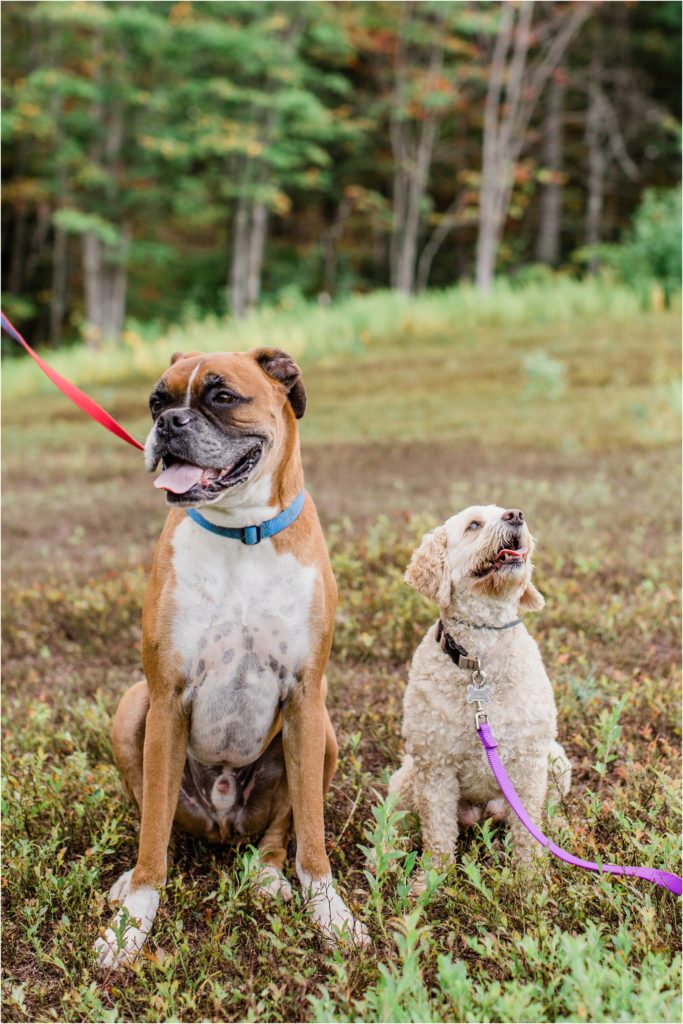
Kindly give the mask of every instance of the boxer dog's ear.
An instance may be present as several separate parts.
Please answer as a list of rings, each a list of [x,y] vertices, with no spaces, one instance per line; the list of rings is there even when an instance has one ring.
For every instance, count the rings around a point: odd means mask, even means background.
[[[424,536],[420,545],[413,553],[404,576],[405,581],[423,595],[438,603],[441,608],[449,607],[451,596],[451,574],[447,556],[447,532],[441,525]]]
[[[191,358],[203,355],[203,353],[196,351],[184,353],[178,351],[172,354],[170,365],[174,365],[178,361],[182,359]]]
[[[306,410],[307,398],[299,367],[291,356],[280,350],[263,348],[254,350],[250,353],[264,372],[270,377],[284,385],[290,403],[297,419],[301,418]]]

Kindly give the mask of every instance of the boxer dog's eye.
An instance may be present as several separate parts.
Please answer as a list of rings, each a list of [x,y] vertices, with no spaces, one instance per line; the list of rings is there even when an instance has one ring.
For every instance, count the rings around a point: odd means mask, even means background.
[[[241,398],[226,390],[220,390],[215,392],[211,396],[211,401],[218,405],[225,406],[237,403],[241,401]]]
[[[165,407],[166,402],[161,396],[152,396],[149,401],[149,408],[152,415],[155,419]]]

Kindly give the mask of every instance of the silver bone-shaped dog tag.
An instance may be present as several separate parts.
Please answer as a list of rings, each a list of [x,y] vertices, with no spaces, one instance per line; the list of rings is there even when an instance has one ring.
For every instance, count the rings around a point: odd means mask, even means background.
[[[467,688],[467,695],[466,699],[469,704],[478,702],[484,705],[489,703],[491,699],[491,689],[490,685],[477,686],[473,684],[469,684]]]

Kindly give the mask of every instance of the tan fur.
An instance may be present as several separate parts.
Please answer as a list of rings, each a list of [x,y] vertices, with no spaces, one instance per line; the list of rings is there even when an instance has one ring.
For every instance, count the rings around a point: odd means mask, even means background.
[[[165,883],[169,840],[173,823],[213,839],[197,819],[190,819],[177,802],[187,752],[188,722],[181,700],[185,684],[171,637],[175,587],[171,542],[175,530],[186,517],[183,509],[170,509],[156,549],[142,612],[142,656],[145,678],[125,693],[114,719],[112,735],[114,751],[126,789],[142,811],[138,857],[130,884],[130,893],[143,886],[160,887]],[[296,686],[275,719],[262,749],[282,730],[286,779],[273,804],[271,819],[265,823],[259,848],[264,862],[280,869],[284,862],[292,812],[297,840],[297,866],[315,881],[331,874],[324,839],[323,797],[336,767],[337,743],[325,704],[326,686],[324,671],[331,647],[337,590],[316,509],[308,494],[298,520],[271,540],[277,553],[291,552],[301,564],[317,566],[319,582],[311,606],[309,625],[310,654]],[[291,503],[304,485],[294,405],[299,416],[306,403],[296,364],[284,354],[261,349],[245,354],[175,354],[163,380],[172,393],[183,397],[191,379],[194,395],[205,372],[224,373],[253,399],[236,411],[235,418],[246,430],[250,424],[266,424],[274,443],[264,459],[272,478],[271,505],[282,509]],[[273,364],[276,377],[268,377],[263,367]]]
[[[475,506],[460,513],[426,536],[412,556],[405,579],[420,592],[438,602],[447,632],[472,657],[480,658],[493,698],[485,709],[501,755],[513,783],[532,818],[539,823],[546,795],[549,758],[564,758],[561,791],[569,789],[569,763],[556,740],[556,713],[552,690],[537,647],[522,624],[504,630],[486,629],[513,621],[522,611],[542,608],[544,600],[532,583],[534,541],[524,523],[520,526],[517,547],[529,547],[526,562],[517,566],[484,572],[506,542],[505,510],[494,506]],[[472,673],[455,665],[436,642],[436,624],[430,628],[413,657],[404,704],[403,733],[406,751],[402,764],[389,783],[400,804],[420,815],[424,849],[448,863],[454,856],[459,824],[472,824],[484,817],[505,818],[508,808],[486,760],[474,724],[474,706],[465,702]],[[515,850],[522,860],[541,850],[512,813],[509,817]]]
[[[450,577],[448,572],[446,559],[447,539],[446,531],[442,526],[424,536],[421,546],[414,552],[404,575],[404,580],[425,596],[441,605],[447,604],[450,592]]]

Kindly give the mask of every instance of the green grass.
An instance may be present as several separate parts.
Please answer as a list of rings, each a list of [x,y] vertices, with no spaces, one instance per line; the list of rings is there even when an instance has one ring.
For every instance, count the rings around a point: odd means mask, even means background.
[[[58,395],[27,402],[7,378],[5,399],[3,869],[4,949],[3,1014],[5,1020],[293,1020],[672,1021],[680,1018],[680,918],[676,898],[644,882],[600,879],[551,860],[530,880],[516,876],[505,831],[484,826],[464,835],[457,866],[415,904],[407,896],[420,834],[384,803],[387,777],[400,756],[401,700],[410,656],[435,610],[401,582],[403,568],[422,531],[473,500],[522,506],[539,541],[536,579],[548,605],[529,621],[555,686],[560,736],[574,764],[574,787],[562,807],[551,801],[546,828],[556,841],[581,857],[680,869],[679,483],[676,314],[642,312],[608,292],[602,308],[591,285],[560,321],[558,294],[510,291],[504,317],[490,304],[466,313],[466,296],[427,296],[411,309],[382,295],[354,302],[373,311],[377,341],[323,356],[308,348],[303,358],[310,405],[301,426],[307,477],[326,526],[341,597],[329,675],[331,713],[341,744],[340,764],[326,805],[327,842],[340,887],[370,929],[372,947],[360,953],[327,953],[298,903],[276,907],[253,895],[249,851],[219,850],[180,836],[148,954],[135,969],[102,978],[94,969],[90,947],[109,914],[102,894],[135,857],[137,818],[121,792],[108,737],[109,719],[123,690],[139,677],[139,616],[147,565],[165,512],[136,455],[100,432]],[[156,369],[100,384],[95,393],[141,437],[146,429],[145,396]],[[321,342],[335,334],[340,312],[312,310]],[[259,341],[286,345],[287,313]]]
[[[516,286],[500,279],[486,297],[467,285],[411,297],[380,291],[339,301],[330,308],[286,299],[279,307],[259,310],[242,322],[214,318],[182,324],[165,332],[131,323],[121,346],[90,349],[81,344],[54,353],[49,360],[58,370],[80,385],[110,385],[130,380],[151,381],[163,372],[173,351],[199,351],[243,350],[262,345],[282,348],[307,362],[372,353],[399,339],[407,343],[474,344],[473,333],[482,328],[503,330],[534,327],[563,331],[570,322],[587,320],[626,324],[640,313],[639,302],[632,290],[596,279],[580,281],[560,276],[539,282]],[[8,360],[4,368],[6,392],[18,397],[51,393],[52,385],[26,360]],[[9,349],[15,344],[5,337],[3,342]]]

